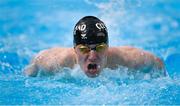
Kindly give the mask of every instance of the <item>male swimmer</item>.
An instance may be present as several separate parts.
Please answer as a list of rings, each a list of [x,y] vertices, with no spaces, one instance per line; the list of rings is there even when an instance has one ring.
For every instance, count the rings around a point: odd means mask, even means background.
[[[96,17],[92,16],[86,16],[79,20],[79,22],[75,25],[74,30],[73,36],[74,38],[74,48],[59,48],[59,47],[46,50],[40,52],[32,61],[30,65],[26,67],[25,72],[26,75],[31,76],[37,76],[40,70],[44,73],[49,74],[53,74],[60,71],[63,67],[65,67],[74,68],[76,64],[80,65],[82,71],[89,77],[97,77],[104,68],[116,69],[119,66],[128,67],[129,71],[133,71],[137,70],[141,71],[150,72],[151,70],[155,70],[163,76],[166,76],[166,71],[165,71],[163,62],[157,57],[156,57],[150,53],[136,48],[127,46],[115,47],[109,47],[108,40],[108,34],[107,29],[105,25],[101,20]]]

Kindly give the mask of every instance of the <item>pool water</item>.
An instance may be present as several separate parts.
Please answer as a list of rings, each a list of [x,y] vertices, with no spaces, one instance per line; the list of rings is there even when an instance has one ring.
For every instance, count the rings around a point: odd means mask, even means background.
[[[12,0],[1,0],[0,3],[0,105],[10,104],[11,105],[28,105],[32,104],[37,105],[48,105],[61,104],[78,105],[82,104],[87,105],[108,105],[112,104],[116,105],[121,104],[161,105],[180,105],[180,71],[179,69],[180,61],[180,0],[167,1],[161,0],[111,0],[104,0],[100,2],[95,0],[30,0],[26,1]],[[104,21],[108,27],[110,46],[117,46],[128,45],[144,49],[160,57],[164,62],[169,75],[169,77],[163,77],[155,79],[149,79],[143,76],[139,75],[135,77],[127,73],[127,68],[121,67],[115,70],[104,69],[100,76],[96,78],[88,78],[79,68],[79,66],[72,70],[65,68],[63,72],[53,76],[26,77],[23,73],[24,67],[30,63],[32,57],[41,50],[59,46],[60,47],[73,47],[72,35],[72,31],[75,24],[79,19],[87,15],[93,15],[98,17]]]

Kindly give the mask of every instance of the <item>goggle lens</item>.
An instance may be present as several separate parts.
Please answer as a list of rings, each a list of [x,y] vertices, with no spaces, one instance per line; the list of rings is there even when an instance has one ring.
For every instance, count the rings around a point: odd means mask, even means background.
[[[106,50],[107,46],[106,44],[101,44],[96,46],[96,51],[98,52],[102,52]]]
[[[80,45],[78,49],[79,49],[80,52],[84,54],[90,52],[90,50],[87,46],[81,45]]]
[[[81,53],[86,54],[84,53],[89,53],[92,49],[89,47],[81,44],[77,46],[77,47]],[[95,48],[96,52],[101,52],[105,51],[108,46],[106,45],[108,44],[98,44]]]

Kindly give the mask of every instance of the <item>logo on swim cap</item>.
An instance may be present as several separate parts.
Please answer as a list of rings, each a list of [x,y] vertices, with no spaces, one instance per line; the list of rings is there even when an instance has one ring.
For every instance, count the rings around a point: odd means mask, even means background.
[[[81,24],[77,26],[76,25],[75,30],[85,31],[84,30],[86,29],[86,25],[85,24]]]
[[[79,20],[79,21],[76,25],[74,29],[73,36],[74,34],[74,46],[78,45],[79,44],[91,44],[104,43],[108,44],[108,36],[107,29],[104,23],[99,19],[93,16],[87,16],[83,18]]]
[[[87,39],[86,34],[81,34],[81,38],[83,39]]]
[[[86,28],[86,24],[82,23],[84,24],[77,25],[75,28],[74,34],[77,30],[81,32],[85,31]],[[81,36],[82,39],[87,39],[86,34],[87,33],[82,33]]]
[[[98,29],[100,30],[105,29],[106,31],[106,28],[104,24],[102,23],[97,23],[95,24]]]

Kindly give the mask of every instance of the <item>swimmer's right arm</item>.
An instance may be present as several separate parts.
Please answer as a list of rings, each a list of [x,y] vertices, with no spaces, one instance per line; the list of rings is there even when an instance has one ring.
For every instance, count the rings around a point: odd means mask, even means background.
[[[35,63],[31,63],[30,65],[26,66],[24,73],[25,75],[33,77],[37,76],[38,72],[38,68]]]
[[[47,50],[45,51],[42,51],[36,55],[28,66],[25,67],[24,72],[25,75],[33,77],[36,77],[39,71],[39,69],[40,65],[43,69],[43,66],[45,66],[45,62],[42,61],[45,60],[45,57],[47,57],[47,56],[44,57],[44,55],[48,55],[47,54],[46,51],[49,51]],[[45,70],[45,67],[44,68]]]
[[[31,64],[26,67],[24,72],[25,74],[25,75],[34,77],[38,75],[39,71],[40,71],[47,74],[53,74],[58,71],[63,67],[66,67],[73,68],[73,67],[75,63],[73,52],[74,52],[73,49],[67,48],[52,48],[54,49],[45,50],[37,54],[33,60],[32,60]]]

